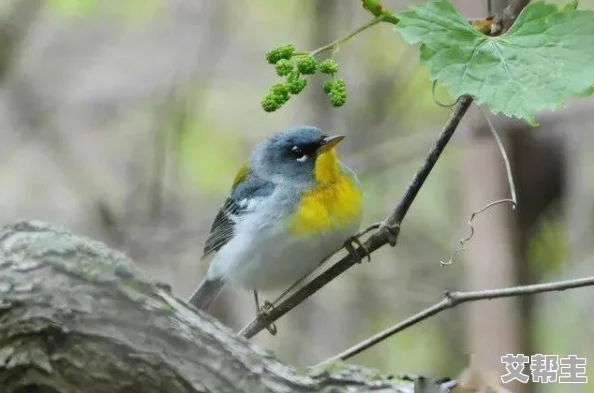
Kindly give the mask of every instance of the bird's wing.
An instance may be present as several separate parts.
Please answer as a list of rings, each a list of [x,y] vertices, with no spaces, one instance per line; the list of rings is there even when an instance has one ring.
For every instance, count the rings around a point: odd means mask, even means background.
[[[246,214],[254,210],[264,198],[272,194],[274,190],[274,184],[264,180],[254,175],[248,168],[246,163],[238,172],[234,180],[230,196],[225,201],[223,205],[218,212],[211,227],[210,233],[206,241],[202,259],[217,251],[230,241],[234,237],[236,223]]]

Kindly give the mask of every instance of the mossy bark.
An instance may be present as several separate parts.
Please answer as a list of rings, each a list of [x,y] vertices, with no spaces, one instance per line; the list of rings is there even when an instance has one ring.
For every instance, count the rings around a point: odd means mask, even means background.
[[[140,270],[125,256],[96,241],[77,236],[60,227],[38,222],[19,222],[0,229],[0,393],[42,392],[47,393],[113,393],[120,392],[143,393],[244,392],[299,392],[340,391],[413,392],[412,383],[379,377],[376,371],[356,366],[343,365],[325,368],[298,369],[281,363],[270,353],[251,345],[214,319],[191,308],[171,294],[168,288],[145,278]]]

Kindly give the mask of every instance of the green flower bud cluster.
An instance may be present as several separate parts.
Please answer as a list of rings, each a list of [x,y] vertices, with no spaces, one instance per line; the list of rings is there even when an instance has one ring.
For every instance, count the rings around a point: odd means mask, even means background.
[[[295,51],[295,47],[291,44],[287,44],[285,45],[281,45],[273,49],[266,54],[266,60],[271,64],[277,64],[278,61],[282,59],[290,60],[293,55]]]
[[[290,60],[286,59],[281,59],[275,64],[275,68],[277,75],[281,77],[290,75],[294,70],[295,68],[293,64]]]
[[[319,69],[322,73],[331,75],[331,78],[323,82],[322,87],[324,91],[328,96],[332,105],[335,107],[339,107],[344,105],[346,101],[346,85],[343,79],[334,79],[334,75],[338,72],[339,68],[337,63],[331,59],[327,59],[319,64]]]
[[[331,102],[334,107],[339,107],[344,105],[346,101],[346,85],[343,79],[339,79],[335,80],[331,79],[325,81],[322,86],[324,91],[328,96]]]
[[[292,81],[287,83],[287,87],[290,93],[294,95],[299,94],[305,87],[307,83],[307,80],[303,79],[296,79]]]
[[[307,55],[298,58],[297,63],[297,68],[299,72],[305,75],[310,75],[315,74],[318,67],[318,63],[314,57]]]
[[[305,75],[312,75],[318,72],[329,75],[332,78],[324,82],[323,89],[328,95],[333,106],[338,107],[344,105],[346,98],[346,87],[343,79],[335,80],[334,76],[339,70],[338,64],[334,60],[330,59],[319,62],[312,56],[306,53],[299,52],[295,52],[295,47],[291,44],[285,44],[272,49],[266,55],[267,62],[273,65],[278,76],[285,79],[283,81],[273,84],[270,89],[261,102],[262,108],[267,112],[271,112],[275,111],[281,107],[289,100],[291,95],[297,95],[304,89],[308,81],[300,76]]]
[[[339,69],[338,65],[335,60],[330,59],[329,59],[322,61],[319,65],[319,69],[321,73],[333,75],[337,73]]]
[[[289,100],[291,95],[299,94],[305,87],[307,83],[306,79],[301,79],[298,74],[291,74],[286,81],[276,83],[271,86],[269,91],[261,101],[262,108],[267,112],[272,112],[277,110]]]

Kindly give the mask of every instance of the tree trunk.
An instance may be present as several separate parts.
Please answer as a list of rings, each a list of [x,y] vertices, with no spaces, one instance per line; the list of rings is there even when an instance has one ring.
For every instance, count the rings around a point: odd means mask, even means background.
[[[468,244],[468,249],[464,254],[464,271],[465,289],[471,290],[487,289],[517,285],[516,267],[519,259],[516,242],[517,230],[515,218],[508,203],[490,209],[477,217],[474,222],[476,232]],[[503,376],[507,371],[501,362],[501,355],[523,353],[524,342],[521,298],[508,298],[482,303],[469,304],[466,308],[467,327],[466,334],[472,367]],[[471,122],[470,134],[473,142],[462,152],[463,204],[465,214],[462,239],[469,231],[466,221],[472,212],[482,208],[492,201],[502,198],[509,198],[509,192],[504,165],[498,148],[480,112],[474,110],[469,113]],[[492,14],[500,13],[509,4],[509,0],[491,0]],[[507,388],[520,392],[525,392],[526,385],[516,382],[506,384]],[[488,13],[485,8],[483,15]]]
[[[98,242],[74,235],[62,228],[38,222],[19,222],[0,229],[0,390],[4,393],[103,393],[129,392],[135,393],[220,392],[325,392],[344,391],[413,392],[413,384],[380,376],[377,372],[356,366],[342,365],[301,369],[282,364],[270,353],[251,345],[211,317],[196,311],[174,297],[164,285],[149,281],[127,257]]]

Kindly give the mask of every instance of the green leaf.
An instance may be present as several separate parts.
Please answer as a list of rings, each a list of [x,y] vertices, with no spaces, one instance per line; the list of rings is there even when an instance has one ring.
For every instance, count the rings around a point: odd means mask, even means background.
[[[562,9],[565,10],[576,10],[578,6],[579,1],[577,0],[573,0],[568,3],[564,5]]]
[[[594,84],[594,12],[574,9],[575,2],[560,8],[555,5],[542,2],[533,2],[526,7],[506,34],[496,37],[489,37],[472,28],[457,12],[448,0],[435,0],[397,14],[400,21],[395,29],[410,43],[421,43],[421,60],[429,69],[432,80],[437,79],[455,97],[466,94],[472,95],[479,104],[487,104],[493,113],[501,112],[507,115],[525,119],[535,126],[534,113],[540,110],[553,109],[563,104],[566,98],[591,93],[591,88]]]

